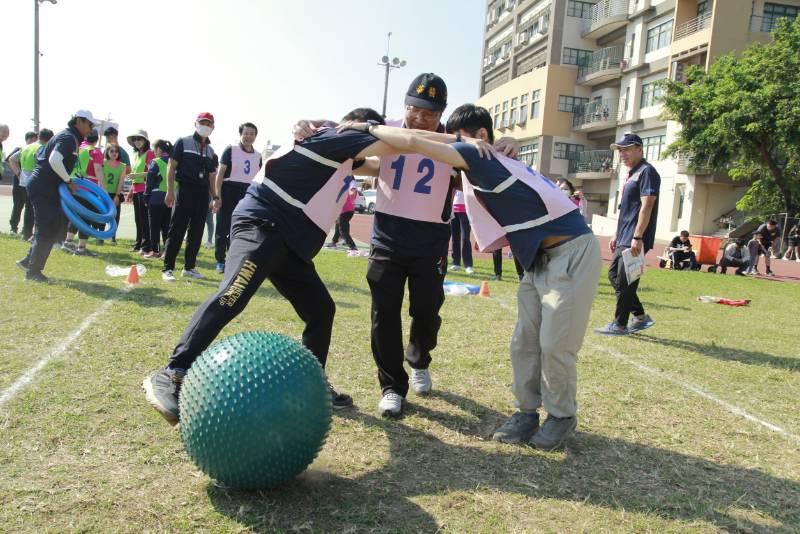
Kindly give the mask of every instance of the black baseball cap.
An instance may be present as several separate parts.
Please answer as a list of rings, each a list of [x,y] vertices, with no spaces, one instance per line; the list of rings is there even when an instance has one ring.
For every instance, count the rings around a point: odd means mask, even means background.
[[[621,138],[614,143],[610,145],[611,150],[616,150],[620,148],[624,148],[636,145],[641,146],[644,144],[640,136],[632,133],[625,133]]]
[[[434,111],[443,111],[447,104],[447,88],[444,80],[440,77],[432,73],[423,73],[416,77],[412,82],[407,92],[404,104]]]

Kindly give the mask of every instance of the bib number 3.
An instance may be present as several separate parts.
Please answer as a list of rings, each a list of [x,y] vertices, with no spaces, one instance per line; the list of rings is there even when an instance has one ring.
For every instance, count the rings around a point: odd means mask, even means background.
[[[416,171],[421,176],[416,183],[413,190],[415,193],[426,194],[430,194],[432,189],[428,183],[434,177],[435,165],[431,159],[425,158],[420,161]],[[401,154],[390,166],[395,172],[392,188],[396,190],[400,190],[406,156]]]

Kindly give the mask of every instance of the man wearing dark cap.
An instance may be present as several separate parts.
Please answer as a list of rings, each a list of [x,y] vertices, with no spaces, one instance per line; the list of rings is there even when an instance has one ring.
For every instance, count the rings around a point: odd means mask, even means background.
[[[167,192],[164,203],[173,209],[166,243],[162,279],[171,282],[176,280],[174,273],[176,259],[185,235],[187,238],[182,277],[201,279],[205,277],[196,270],[196,260],[200,247],[207,214],[210,207],[209,197],[215,194],[214,183],[209,177],[216,171],[218,159],[210,145],[209,137],[214,128],[214,116],[208,112],[198,114],[195,123],[195,131],[193,135],[181,138],[175,142],[168,163]],[[176,181],[179,185],[176,191]],[[219,200],[215,195],[213,200]]]
[[[613,254],[608,273],[608,278],[615,290],[617,301],[614,321],[605,326],[594,331],[606,335],[627,335],[653,326],[654,322],[650,316],[646,314],[637,294],[639,279],[628,284],[622,253],[628,248],[634,257],[644,254],[654,247],[658,207],[658,198],[661,180],[657,170],[643,158],[642,140],[638,135],[627,133],[615,143],[611,145],[611,149],[619,151],[621,161],[629,169],[623,186],[616,235],[612,237],[609,246]]]

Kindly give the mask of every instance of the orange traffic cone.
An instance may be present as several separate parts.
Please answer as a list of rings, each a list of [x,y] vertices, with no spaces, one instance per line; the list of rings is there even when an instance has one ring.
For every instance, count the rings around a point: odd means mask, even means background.
[[[487,281],[482,281],[481,284],[479,292],[479,296],[484,297],[489,297],[490,295],[488,283]]]
[[[140,282],[138,271],[136,264],[133,264],[130,269],[126,282],[130,285],[138,285]]]

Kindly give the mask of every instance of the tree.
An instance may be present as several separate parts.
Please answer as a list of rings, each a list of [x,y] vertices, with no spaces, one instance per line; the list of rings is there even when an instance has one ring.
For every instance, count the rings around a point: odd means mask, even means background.
[[[786,19],[779,20],[771,43],[750,45],[738,58],[732,54],[719,57],[706,72],[697,67],[686,70],[686,83],[671,81],[664,82],[665,92],[664,108],[666,117],[681,123],[682,127],[675,142],[668,147],[666,154],[689,153],[705,167],[726,172],[735,180],[750,182],[751,186],[737,207],[754,208],[762,215],[775,212],[777,206],[791,215],[800,212],[800,17],[790,24]]]

